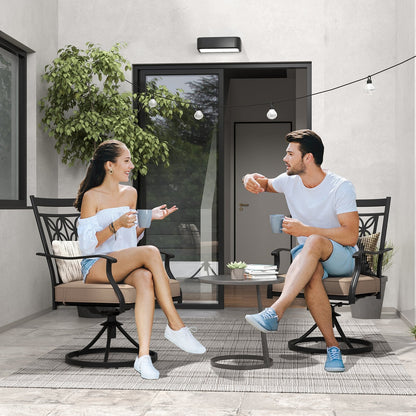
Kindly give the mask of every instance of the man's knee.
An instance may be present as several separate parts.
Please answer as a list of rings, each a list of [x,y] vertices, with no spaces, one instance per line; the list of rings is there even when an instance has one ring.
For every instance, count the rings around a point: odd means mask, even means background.
[[[316,246],[325,245],[329,242],[330,244],[330,240],[326,237],[317,234],[313,234],[309,236],[308,236],[305,243],[305,247],[307,245]]]
[[[332,252],[332,245],[331,240],[324,236],[318,235],[313,234],[307,238],[302,251],[306,249],[305,253],[309,253],[313,254],[318,257],[322,260],[326,260],[330,256]]]

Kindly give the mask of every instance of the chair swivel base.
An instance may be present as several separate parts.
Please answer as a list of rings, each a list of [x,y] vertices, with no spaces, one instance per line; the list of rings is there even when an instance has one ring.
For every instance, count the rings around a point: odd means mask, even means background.
[[[363,339],[353,338],[347,338],[335,337],[340,344],[340,349],[343,355],[349,355],[360,354],[370,352],[373,350],[373,346],[372,342]],[[306,353],[327,353],[326,347],[322,348],[315,347],[311,346],[303,346],[298,344],[307,343],[311,343],[325,342],[323,337],[302,337],[295,339],[288,341],[288,348],[293,351],[301,352]],[[342,347],[343,343],[348,345],[346,347]],[[354,346],[354,344],[358,344],[360,346]]]
[[[110,368],[129,367],[133,367],[138,352],[138,348],[114,347],[109,349],[105,348],[92,348],[79,350],[70,352],[65,355],[65,362],[68,364],[82,367],[95,368]],[[117,353],[130,354],[134,354],[134,358],[119,361],[106,359],[104,355],[112,356]],[[86,356],[92,354],[104,354],[102,361],[90,361],[76,358],[79,357]],[[157,361],[158,357],[156,352],[150,350],[150,355],[152,362]]]
[[[67,353],[65,357],[65,362],[71,365],[93,368],[109,368],[128,367],[133,366],[136,357],[139,351],[139,344],[122,328],[123,324],[117,320],[117,313],[112,313],[107,316],[107,320],[101,324],[102,328],[90,343],[82,349]],[[135,347],[111,347],[111,341],[116,338],[117,330]],[[129,353],[134,355],[131,359],[115,360],[109,360],[110,356],[119,353]],[[92,348],[103,334],[106,334],[106,347],[98,348]],[[92,355],[103,354],[102,360],[87,360],[79,359],[76,357]],[[157,353],[151,350],[149,354],[154,363],[157,359]]]
[[[243,355],[229,355],[219,356],[211,358],[211,364],[213,367],[225,369],[244,370],[267,368],[272,366],[273,361],[270,357],[266,357],[258,355]],[[230,364],[220,363],[220,361],[228,361],[231,360],[248,360],[261,361],[260,363],[248,364]]]

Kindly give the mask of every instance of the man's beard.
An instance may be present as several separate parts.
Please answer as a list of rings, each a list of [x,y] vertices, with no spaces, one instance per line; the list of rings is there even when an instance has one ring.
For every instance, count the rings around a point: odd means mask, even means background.
[[[287,170],[287,175],[290,176],[299,175],[305,173],[305,166],[303,162],[302,162],[299,168],[292,167]]]

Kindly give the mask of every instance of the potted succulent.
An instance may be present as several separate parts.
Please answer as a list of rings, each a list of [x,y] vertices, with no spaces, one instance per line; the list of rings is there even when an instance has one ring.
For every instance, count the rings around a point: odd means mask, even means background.
[[[410,328],[410,333],[413,334],[413,335],[415,338],[416,341],[416,325]]]
[[[244,279],[244,275],[245,269],[248,265],[243,261],[235,261],[228,263],[227,266],[231,271],[231,278],[236,280],[240,280]]]

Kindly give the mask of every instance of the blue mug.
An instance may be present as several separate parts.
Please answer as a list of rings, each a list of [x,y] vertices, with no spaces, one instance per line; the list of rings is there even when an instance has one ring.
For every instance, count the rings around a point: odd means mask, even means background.
[[[152,210],[146,209],[138,209],[137,212],[136,210],[137,214],[138,226],[141,228],[149,228],[151,224],[152,218]]]
[[[282,233],[282,223],[285,217],[285,215],[281,214],[273,214],[271,215],[270,216],[270,222],[273,233]]]

